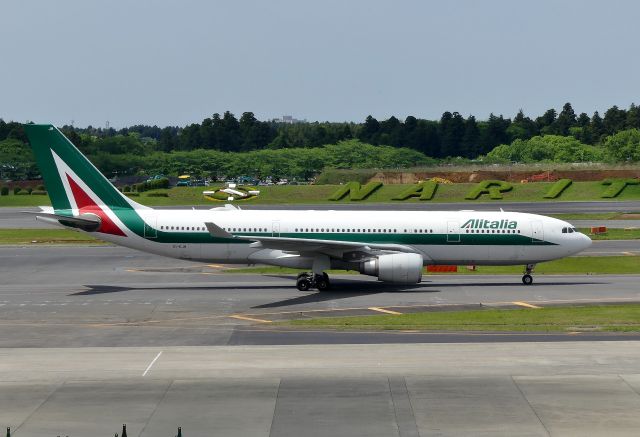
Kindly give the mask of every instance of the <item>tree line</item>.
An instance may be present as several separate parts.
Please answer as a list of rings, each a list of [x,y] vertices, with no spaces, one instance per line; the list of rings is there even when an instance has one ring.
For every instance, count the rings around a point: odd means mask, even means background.
[[[62,127],[63,132],[85,153],[137,153],[144,143],[151,144],[154,151],[185,151],[204,149],[233,152],[241,152],[253,150],[308,147],[319,147],[345,140],[356,139],[369,144],[411,148],[434,158],[461,157],[473,159],[486,154],[501,144],[509,144],[516,140],[527,140],[536,136],[550,135],[571,136],[588,145],[603,145],[606,137],[627,129],[640,129],[640,108],[633,103],[627,110],[613,106],[605,111],[602,117],[597,110],[590,116],[585,113],[576,114],[571,104],[566,102],[559,113],[553,108],[534,118],[526,116],[521,109],[512,119],[492,114],[485,120],[478,120],[472,115],[465,117],[458,112],[444,112],[439,120],[427,120],[409,116],[403,121],[394,116],[380,121],[370,115],[361,123],[307,122],[287,124],[276,121],[259,121],[252,112],[244,112],[239,119],[229,111],[221,115],[217,113],[199,123],[193,123],[184,127],[172,126],[165,127],[136,125],[120,129],[92,127],[81,128],[68,125]],[[20,124],[0,120],[0,141],[10,138],[26,141]]]
[[[402,153],[394,155],[396,162],[385,160],[386,166],[399,167],[405,164],[407,151],[419,152],[423,158],[410,155],[416,164],[457,157],[466,160],[482,159],[486,162],[580,161],[640,161],[640,108],[633,103],[627,110],[612,106],[601,115],[596,111],[590,116],[585,113],[576,114],[571,104],[566,102],[559,113],[551,108],[538,117],[529,117],[521,110],[512,118],[492,114],[485,120],[478,120],[472,115],[465,117],[457,112],[444,112],[439,120],[429,120],[408,116],[403,121],[393,116],[381,121],[369,115],[362,123],[311,122],[283,123],[275,120],[259,121],[252,112],[245,112],[238,118],[229,111],[206,118],[200,123],[193,123],[183,127],[136,125],[120,129],[87,126],[83,128],[66,125],[60,128],[80,150],[103,165],[102,172],[135,173],[166,165],[145,166],[140,159],[155,154],[176,153],[180,156],[200,150],[233,154],[234,160],[243,153],[265,151],[265,153],[250,156],[268,161],[260,172],[273,167],[270,156],[286,156],[268,152],[284,149],[309,150],[323,156],[329,156],[317,149],[336,144],[349,144],[351,148],[362,148],[364,144],[402,149]],[[21,123],[0,121],[0,169],[23,177],[37,171]],[[345,167],[350,163],[332,161],[323,165]],[[174,159],[167,159],[173,172],[178,165]],[[232,155],[208,154],[215,157],[227,156],[230,160]],[[216,167],[230,170],[229,166]],[[185,163],[184,171],[190,170]]]

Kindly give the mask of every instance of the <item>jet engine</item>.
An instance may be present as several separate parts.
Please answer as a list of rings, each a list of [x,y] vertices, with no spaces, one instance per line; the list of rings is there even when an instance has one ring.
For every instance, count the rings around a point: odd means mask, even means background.
[[[360,263],[359,269],[360,273],[372,276],[377,276],[380,281],[405,284],[411,284],[420,282],[422,277],[423,265],[423,259],[421,255],[414,253],[396,253],[398,254],[381,255],[377,257]]]

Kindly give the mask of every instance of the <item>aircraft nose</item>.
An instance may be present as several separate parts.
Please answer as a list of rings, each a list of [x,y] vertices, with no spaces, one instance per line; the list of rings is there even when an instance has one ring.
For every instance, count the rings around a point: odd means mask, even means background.
[[[592,245],[592,240],[586,235],[580,232],[579,249],[580,251],[584,250],[588,248]]]

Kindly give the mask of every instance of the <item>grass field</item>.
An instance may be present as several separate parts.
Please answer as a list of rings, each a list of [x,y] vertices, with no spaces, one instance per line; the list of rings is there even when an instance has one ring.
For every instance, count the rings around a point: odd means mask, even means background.
[[[640,220],[640,213],[626,213],[610,212],[608,213],[571,213],[549,214],[548,216],[557,218],[563,220],[569,221],[574,220]]]
[[[357,202],[345,199],[335,202],[327,201],[328,197],[340,186],[336,185],[276,186],[259,187],[261,194],[254,199],[235,201],[238,205],[249,204],[289,204],[374,203],[449,202],[470,202],[464,198],[476,184],[440,184],[433,199],[429,201],[421,201],[415,198],[402,201],[390,200],[409,186],[405,184],[385,185],[364,200]],[[503,201],[520,202],[545,201],[566,201],[619,200],[640,200],[640,185],[628,186],[616,199],[605,199],[600,197],[606,188],[598,182],[574,182],[558,199],[545,199],[543,196],[554,183],[541,182],[540,183],[514,184],[513,190],[503,194]],[[149,206],[178,205],[204,205],[219,206],[226,203],[205,199],[201,192],[212,187],[178,187],[167,190],[155,190],[161,192],[167,192],[170,197],[149,197],[147,192],[132,198],[138,202]],[[50,204],[47,196],[17,195],[11,194],[7,196],[0,196],[0,206],[37,206]],[[478,198],[477,202],[495,202],[498,206],[501,201],[497,200],[492,201],[485,195]]]
[[[62,229],[0,229],[0,244],[9,245],[16,245],[57,244],[102,244],[102,242],[91,237],[84,233]]]
[[[433,312],[407,314],[320,318],[280,322],[277,324],[300,327],[336,329],[401,330],[489,331],[552,332],[601,331],[630,332],[640,331],[640,305],[630,304],[628,305],[560,307],[534,309],[491,309],[471,311]]]

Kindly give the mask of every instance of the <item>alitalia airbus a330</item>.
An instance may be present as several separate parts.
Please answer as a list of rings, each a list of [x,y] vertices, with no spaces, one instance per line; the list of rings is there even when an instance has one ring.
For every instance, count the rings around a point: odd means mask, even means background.
[[[536,263],[571,256],[590,246],[591,240],[567,222],[539,215],[510,212],[356,211],[240,210],[230,205],[204,210],[157,210],[138,204],[118,191],[55,126],[28,124],[25,128],[53,206],[43,207],[36,214],[38,219],[86,232],[99,239],[129,248],[169,257],[203,262],[264,264],[311,270],[297,277],[297,288],[303,291],[313,288],[324,291],[331,286],[326,270],[333,269],[353,270],[389,283],[408,284],[421,282],[424,265],[525,265],[522,281],[526,286],[534,282],[531,274]]]

